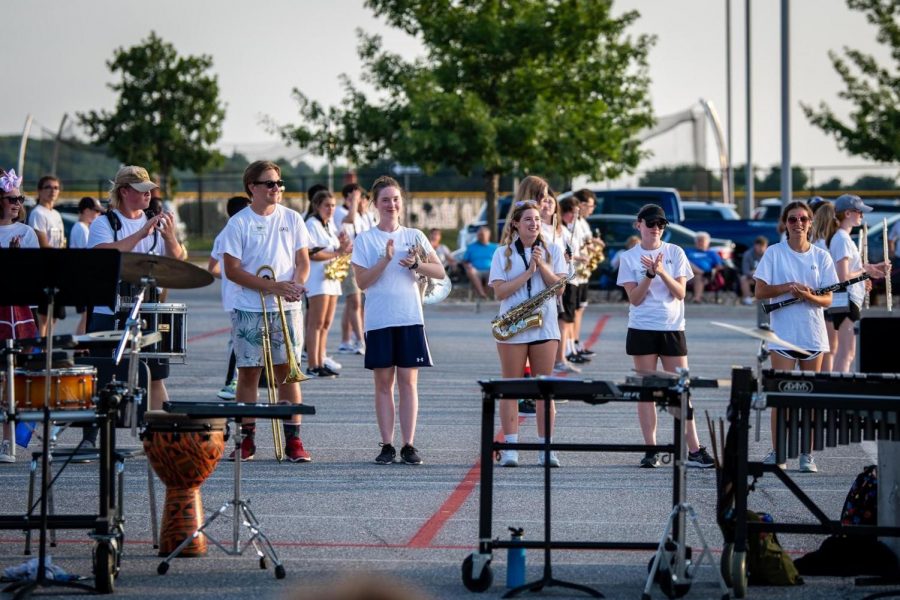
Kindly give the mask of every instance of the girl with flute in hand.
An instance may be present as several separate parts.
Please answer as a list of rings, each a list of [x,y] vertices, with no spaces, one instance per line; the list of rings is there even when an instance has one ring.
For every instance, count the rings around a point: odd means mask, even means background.
[[[773,342],[769,344],[771,366],[777,370],[793,370],[820,371],[824,353],[830,351],[823,310],[831,305],[832,292],[816,295],[814,290],[836,284],[838,280],[831,254],[808,240],[813,217],[812,209],[803,201],[793,201],[784,208],[780,220],[786,230],[787,240],[769,246],[758,265],[754,275],[756,281],[755,298],[775,302],[798,297],[801,301],[770,312],[770,328],[781,339],[805,351],[800,353]],[[810,452],[800,454],[800,472],[817,473],[817,466]],[[775,465],[776,455],[774,447],[762,462]],[[775,414],[773,410],[771,422],[773,445],[775,438]]]
[[[554,284],[568,273],[561,246],[545,242],[541,234],[542,222],[539,204],[533,200],[520,200],[514,204],[499,246],[493,256],[489,279],[489,283],[500,303],[500,313],[504,314],[514,307]],[[542,319],[542,326],[528,328],[505,340],[496,341],[503,378],[521,378],[528,361],[533,376],[551,375],[556,357],[560,334],[557,318],[557,303],[547,299],[540,308]],[[500,417],[505,443],[518,443],[518,406],[516,402],[500,402]],[[545,422],[545,410],[542,401],[538,401],[536,413],[539,443],[552,436],[556,407],[551,405],[550,422]],[[518,450],[501,450],[499,465],[505,467],[518,467]],[[555,452],[550,452],[549,462],[551,467],[560,467],[560,462]],[[538,455],[540,464],[544,465],[545,453],[541,451]]]
[[[358,287],[365,292],[364,330],[366,348],[364,366],[374,372],[376,416],[381,436],[381,451],[374,461],[378,464],[392,464],[397,454],[393,445],[395,414],[393,395],[395,379],[399,388],[399,417],[403,444],[399,457],[404,464],[421,465],[423,460],[413,445],[418,412],[417,376],[419,368],[433,366],[424,328],[424,318],[417,280],[419,275],[439,279],[445,276],[444,269],[423,232],[402,226],[399,221],[403,208],[402,191],[398,181],[383,175],[374,182],[371,194],[380,219],[376,226],[358,235],[354,242],[351,262]]]

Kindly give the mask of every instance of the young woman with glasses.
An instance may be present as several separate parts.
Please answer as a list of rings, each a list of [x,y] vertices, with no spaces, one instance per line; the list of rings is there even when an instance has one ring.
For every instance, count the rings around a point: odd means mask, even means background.
[[[632,357],[636,371],[656,371],[658,362],[662,364],[662,370],[675,373],[677,368],[688,368],[684,301],[687,281],[693,277],[693,272],[683,250],[679,246],[662,241],[662,237],[668,222],[662,207],[650,203],[639,210],[635,224],[642,242],[620,253],[617,283],[625,289],[629,302],[629,318],[625,352]],[[685,436],[689,452],[686,463],[688,467],[707,468],[713,466],[713,460],[699,442],[694,419],[685,422]],[[637,406],[639,421],[645,444],[656,445],[657,416],[654,403],[640,402]],[[657,468],[660,464],[659,453],[649,449],[639,463],[642,468]]]
[[[824,353],[830,351],[823,312],[832,302],[831,292],[815,295],[814,290],[835,284],[838,280],[831,256],[827,251],[809,241],[809,234],[813,217],[812,209],[803,201],[793,201],[784,208],[780,220],[785,228],[787,240],[768,246],[755,272],[755,297],[759,300],[781,301],[793,297],[803,300],[770,313],[770,328],[779,338],[804,350],[800,353],[773,342],[769,344],[771,366],[779,370],[792,370],[796,368],[807,371],[820,371]],[[816,472],[817,468],[811,452],[800,455],[800,472]],[[775,465],[775,452],[773,448],[763,461]],[[775,439],[775,414],[773,410],[772,417],[772,438]]]

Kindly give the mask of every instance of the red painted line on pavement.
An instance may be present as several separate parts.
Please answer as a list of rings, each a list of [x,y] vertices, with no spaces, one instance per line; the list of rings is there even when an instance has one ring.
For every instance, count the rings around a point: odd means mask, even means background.
[[[231,327],[223,328],[202,333],[189,338],[185,341],[191,342],[227,333],[231,331]]]
[[[586,342],[584,346],[589,349],[596,343],[600,336],[603,330],[605,325],[608,321],[610,319],[610,315],[606,314],[600,317],[597,322],[590,336]]]

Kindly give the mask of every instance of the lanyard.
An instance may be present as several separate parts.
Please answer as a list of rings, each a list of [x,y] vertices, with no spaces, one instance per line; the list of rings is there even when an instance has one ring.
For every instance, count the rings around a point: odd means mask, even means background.
[[[525,266],[526,272],[528,268],[528,261],[525,256],[525,249],[523,244],[520,238],[515,239],[515,246],[517,251],[519,255],[522,259]],[[527,293],[529,298],[531,297],[532,281],[530,276],[527,282]],[[539,237],[531,247],[532,250],[540,244],[540,240]]]

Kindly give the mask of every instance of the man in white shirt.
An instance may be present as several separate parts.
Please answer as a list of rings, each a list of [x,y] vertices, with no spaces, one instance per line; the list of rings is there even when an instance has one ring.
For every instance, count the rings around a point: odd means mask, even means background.
[[[34,228],[41,248],[65,248],[64,228],[62,218],[59,212],[54,209],[54,203],[58,199],[61,187],[59,179],[53,176],[45,175],[38,181],[38,204],[30,213],[28,217],[28,225]],[[39,304],[37,309],[38,317],[39,335],[46,336],[48,319],[46,304]],[[65,319],[65,306],[57,304],[54,308],[54,326],[57,319]]]

